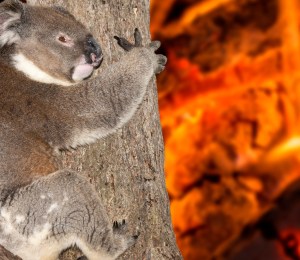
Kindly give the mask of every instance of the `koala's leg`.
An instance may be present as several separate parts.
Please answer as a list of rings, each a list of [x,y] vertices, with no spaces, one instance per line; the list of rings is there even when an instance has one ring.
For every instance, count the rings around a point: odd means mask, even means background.
[[[127,237],[123,235],[125,222],[117,222],[111,223],[100,201],[96,192],[86,179],[78,174],[67,170],[56,172],[40,179],[25,187],[21,188],[10,195],[2,204],[0,218],[0,243],[8,249],[23,258],[23,260],[56,260],[59,254],[62,250],[75,244],[79,247],[89,260],[110,259],[114,259],[135,242],[136,236]]]

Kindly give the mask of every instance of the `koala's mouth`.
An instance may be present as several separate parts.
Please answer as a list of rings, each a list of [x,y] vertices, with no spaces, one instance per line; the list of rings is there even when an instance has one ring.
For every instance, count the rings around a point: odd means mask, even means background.
[[[86,79],[91,76],[95,68],[96,70],[101,64],[103,60],[103,55],[102,55],[98,57],[93,53],[92,53],[88,59],[84,56],[82,56],[79,60],[78,64],[73,68],[72,73],[72,79],[75,81],[80,81]]]

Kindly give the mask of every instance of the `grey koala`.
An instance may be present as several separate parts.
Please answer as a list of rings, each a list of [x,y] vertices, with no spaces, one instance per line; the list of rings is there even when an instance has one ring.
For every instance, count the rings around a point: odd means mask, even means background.
[[[146,47],[142,47],[142,40],[139,30],[135,31],[135,45],[122,38],[115,37],[121,47],[127,51],[127,55],[106,69],[95,78],[88,79],[96,68],[100,66],[102,59],[101,48],[86,28],[64,9],[59,7],[50,8],[26,5],[14,0],[7,0],[0,4],[0,165],[0,243],[12,252],[26,260],[48,260],[57,259],[62,250],[76,244],[89,260],[114,259],[135,243],[137,236],[128,236],[124,230],[124,221],[111,223],[95,190],[83,176],[69,170],[60,169],[53,151],[73,148],[90,143],[113,132],[124,125],[133,115],[142,101],[149,82],[153,75],[163,70],[166,63],[166,57],[155,54],[160,42],[152,42]]]

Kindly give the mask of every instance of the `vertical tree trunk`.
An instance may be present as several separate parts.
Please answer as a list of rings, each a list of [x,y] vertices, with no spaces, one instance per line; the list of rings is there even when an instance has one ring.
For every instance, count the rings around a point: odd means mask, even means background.
[[[108,137],[89,147],[81,148],[71,154],[62,154],[61,159],[61,167],[69,167],[81,172],[90,178],[91,182],[95,185],[112,220],[127,219],[130,233],[140,232],[140,236],[136,245],[123,255],[119,259],[178,259],[182,258],[177,248],[171,224],[169,212],[169,202],[165,186],[163,163],[163,144],[157,104],[157,93],[154,81],[152,81],[147,95],[142,106],[132,120],[115,134]],[[104,67],[118,60],[125,53],[117,45],[113,38],[114,35],[122,36],[132,40],[134,28],[138,27],[143,34],[145,42],[149,42],[149,0],[133,0],[129,1],[115,0],[103,0],[99,1],[85,0],[78,1],[68,0],[28,0],[29,4],[56,5],[64,6],[88,27],[101,44],[105,54]],[[0,249],[0,258],[5,259],[6,255],[2,254]],[[65,254],[61,259],[72,259]],[[11,257],[6,259],[15,259]]]

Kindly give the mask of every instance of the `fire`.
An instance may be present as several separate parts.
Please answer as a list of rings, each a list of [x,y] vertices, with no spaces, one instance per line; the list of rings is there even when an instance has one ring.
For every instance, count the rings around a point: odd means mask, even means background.
[[[280,251],[283,256],[286,255],[292,258],[293,259],[300,259],[300,230],[294,229],[290,229],[288,230],[284,230],[280,232],[279,243]]]
[[[168,56],[168,65],[165,72],[159,78],[159,100],[166,155],[165,166],[167,187],[171,201],[171,213],[178,244],[185,259],[211,259],[235,249],[230,246],[240,238],[244,228],[257,221],[274,206],[275,201],[291,184],[300,179],[300,163],[298,154],[300,149],[299,118],[300,108],[300,66],[299,9],[297,0],[250,0],[158,1],[151,1],[152,19],[151,30],[155,38],[160,38],[164,50]],[[282,232],[281,243],[299,253],[291,243],[299,240],[296,234],[290,241]]]
[[[300,149],[300,136],[295,136],[280,144],[278,146],[271,150],[269,154],[267,160],[274,161],[283,160],[292,156],[293,156],[297,155]]]

